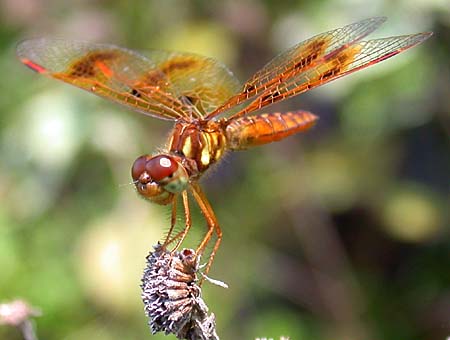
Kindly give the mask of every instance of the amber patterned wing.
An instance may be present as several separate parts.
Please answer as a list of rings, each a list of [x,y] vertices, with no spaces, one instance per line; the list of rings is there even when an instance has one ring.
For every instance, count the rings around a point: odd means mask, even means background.
[[[223,112],[260,94],[274,85],[282,83],[286,79],[293,77],[331,59],[337,54],[349,46],[365,37],[379,27],[387,19],[384,17],[376,17],[367,19],[336,29],[317,35],[290,48],[273,59],[251,77],[244,85],[242,92],[230,98],[229,100],[208,116],[209,117],[217,116]]]
[[[267,106],[271,104],[320,86],[340,77],[372,65],[389,58],[424,41],[432,35],[431,32],[392,37],[359,42],[351,45],[335,54],[332,58],[311,68],[306,71],[288,78],[264,91],[253,101],[247,106],[239,112],[235,114],[232,118],[241,116]]]
[[[24,41],[17,48],[18,56],[25,65],[38,72],[66,82],[111,100],[122,104],[142,113],[159,118],[173,120],[182,118],[187,119],[203,115],[196,107],[212,110],[224,101],[223,96],[230,97],[236,90],[236,80],[224,66],[209,58],[191,54],[162,52],[158,51],[150,52],[146,56],[130,50],[107,44],[97,44],[79,41],[71,41],[60,39],[48,39],[44,38]],[[195,78],[201,68],[207,70],[205,77],[209,74],[209,82],[200,87]],[[188,92],[189,85],[193,85]]]
[[[203,115],[207,114],[213,111],[234,95],[240,91],[241,84],[228,68],[217,60],[189,53],[161,51],[152,51],[142,53],[147,57],[156,63],[158,69],[166,75],[167,83],[166,90],[178,98],[182,98],[184,102],[190,103],[196,107],[199,112]]]

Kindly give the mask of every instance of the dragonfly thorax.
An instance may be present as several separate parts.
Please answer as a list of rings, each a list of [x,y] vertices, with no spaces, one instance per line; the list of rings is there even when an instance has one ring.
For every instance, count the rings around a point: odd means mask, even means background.
[[[188,123],[184,122],[178,122],[175,126],[170,137],[168,145],[169,152],[173,154],[178,155],[185,159],[188,172],[190,176],[195,177],[199,176],[222,157],[227,147],[226,136],[224,130],[225,126],[219,122],[213,121],[203,121],[199,120]]]
[[[189,176],[184,166],[172,155],[161,154],[156,156],[144,155],[138,158],[133,164],[131,172],[134,183],[139,194],[153,202],[164,205],[171,203],[175,194],[181,192],[186,189],[189,181]]]

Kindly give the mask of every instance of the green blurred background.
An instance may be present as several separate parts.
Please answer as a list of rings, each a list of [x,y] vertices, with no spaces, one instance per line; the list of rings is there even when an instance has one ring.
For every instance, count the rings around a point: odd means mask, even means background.
[[[422,45],[378,65],[268,109],[267,112],[306,109],[318,114],[321,119],[313,131],[259,148],[233,154],[201,181],[224,229],[224,238],[209,276],[229,283],[228,290],[205,283],[204,298],[215,315],[221,339],[249,339],[287,335],[293,339],[408,340],[441,340],[450,335],[449,148],[450,91],[449,86],[450,6],[445,0],[353,0],[287,1],[271,0],[181,1],[114,1],[0,0],[0,302],[21,297],[44,312],[36,321],[39,339],[164,339],[164,335],[151,336],[143,312],[139,284],[146,254],[168,229],[170,209],[141,201],[130,184],[130,167],[137,156],[152,152],[164,143],[171,124],[142,116],[57,81],[49,80],[27,70],[15,59],[15,43],[27,37],[46,36],[109,42],[135,49],[166,49],[191,51],[217,58],[229,66],[242,81],[279,52],[308,37],[371,16],[388,15],[389,21],[372,36],[379,37],[433,30],[436,34]],[[204,232],[204,221],[195,209],[193,233],[185,245],[195,247]],[[0,327],[0,339],[21,339],[16,329]]]

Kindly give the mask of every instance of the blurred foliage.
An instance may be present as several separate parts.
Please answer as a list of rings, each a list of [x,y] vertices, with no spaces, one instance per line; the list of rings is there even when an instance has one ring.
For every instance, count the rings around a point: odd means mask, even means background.
[[[311,35],[371,16],[387,15],[389,20],[375,37],[432,30],[436,34],[426,43],[388,61],[281,104],[269,110],[307,109],[322,117],[315,130],[268,146],[230,155],[202,181],[224,230],[223,242],[210,275],[231,285],[228,290],[206,284],[203,295],[217,318],[219,333],[223,339],[290,336],[294,339],[444,339],[450,334],[449,149],[450,88],[449,81],[450,12],[447,1],[347,1],[331,0],[311,1],[239,0],[211,1],[112,1],[0,0],[0,201],[0,301],[21,297],[44,312],[35,322],[40,339],[164,339],[163,335],[150,336],[139,295],[139,283],[145,255],[167,230],[170,213],[166,207],[153,206],[139,199],[130,184],[129,168],[136,157],[162,145],[171,125],[138,115],[70,87],[33,74],[14,58],[15,43],[27,37],[48,36],[110,42],[136,49],[162,48],[202,53],[227,63],[243,81],[278,52]],[[200,213],[195,210],[193,231],[187,245],[195,246],[204,231]],[[15,329],[0,327],[0,339],[12,340],[21,338]]]

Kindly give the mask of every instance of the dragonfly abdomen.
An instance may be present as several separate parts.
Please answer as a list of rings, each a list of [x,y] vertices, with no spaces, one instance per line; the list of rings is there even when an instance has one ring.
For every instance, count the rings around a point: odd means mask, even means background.
[[[307,130],[314,125],[318,118],[316,115],[305,111],[300,111],[296,112],[278,113],[265,114],[253,116],[247,116],[231,121],[226,128],[226,132],[228,148],[234,150],[241,150],[253,146],[260,145],[280,140],[298,132]]]

